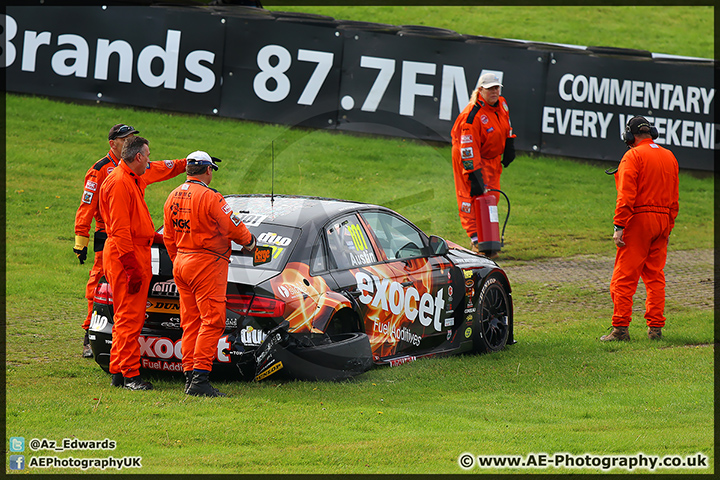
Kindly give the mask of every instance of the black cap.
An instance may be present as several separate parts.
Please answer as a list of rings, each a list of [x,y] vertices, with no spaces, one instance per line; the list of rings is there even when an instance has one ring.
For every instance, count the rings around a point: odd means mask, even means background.
[[[108,136],[108,140],[114,140],[118,138],[124,138],[131,134],[137,134],[140,132],[136,130],[135,131],[134,127],[124,124],[115,124],[110,130]]]
[[[650,133],[651,125],[649,121],[645,117],[641,116],[636,116],[628,120],[627,127],[632,134],[645,133]],[[642,128],[645,128],[645,131],[640,132]]]

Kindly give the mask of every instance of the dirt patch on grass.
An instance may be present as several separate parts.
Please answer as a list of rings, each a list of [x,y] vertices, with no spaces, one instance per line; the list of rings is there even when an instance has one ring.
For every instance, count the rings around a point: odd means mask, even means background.
[[[584,255],[567,258],[553,259],[525,263],[509,262],[503,265],[502,256],[497,260],[506,272],[514,289],[528,283],[538,284],[544,292],[560,290],[564,287],[575,287],[580,294],[570,299],[563,298],[562,301],[585,307],[611,307],[609,288],[614,262],[614,256]],[[669,252],[665,269],[666,283],[666,311],[674,305],[709,310],[714,309],[714,249]],[[635,294],[633,312],[644,312],[644,304],[646,297],[646,289],[641,279]],[[537,311],[548,307],[547,303],[554,303],[546,294],[543,300],[523,302],[523,311]]]

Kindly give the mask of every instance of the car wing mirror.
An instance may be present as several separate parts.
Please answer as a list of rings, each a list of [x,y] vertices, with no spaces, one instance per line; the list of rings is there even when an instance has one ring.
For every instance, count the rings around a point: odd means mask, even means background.
[[[443,256],[449,252],[449,248],[446,241],[443,238],[433,235],[429,237],[429,245],[430,255]]]

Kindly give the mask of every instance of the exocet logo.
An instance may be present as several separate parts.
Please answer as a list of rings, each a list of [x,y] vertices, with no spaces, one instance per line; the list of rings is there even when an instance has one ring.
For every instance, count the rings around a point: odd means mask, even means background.
[[[148,45],[142,48],[122,39],[112,40],[103,38],[87,39],[80,35],[69,33],[58,34],[55,38],[52,32],[48,31],[39,32],[31,30],[19,31],[17,21],[10,15],[0,15],[3,19],[4,30],[0,36],[0,44],[5,45],[0,56],[0,64],[10,68],[18,58],[21,63],[21,69],[26,72],[37,72],[38,52],[42,49],[51,49],[52,53],[50,64],[52,71],[59,76],[74,76],[80,78],[87,78],[93,65],[92,78],[96,80],[107,81],[111,62],[118,62],[118,83],[132,83],[135,72],[141,82],[148,87],[162,87],[173,90],[178,88],[179,65],[181,60],[191,78],[184,78],[182,86],[184,90],[195,93],[204,93],[209,91],[217,84],[214,72],[203,63],[211,65],[215,62],[215,53],[207,50],[196,50],[189,53],[184,59],[180,59],[182,32],[178,30],[167,29],[165,45]],[[139,49],[137,59],[133,54]],[[156,68],[162,64],[161,72]]]
[[[181,345],[181,339],[174,341],[166,337],[140,336],[138,340],[140,347],[140,353],[141,357],[165,359],[171,359],[182,360]],[[216,351],[215,360],[225,363],[230,361],[229,357],[221,352],[230,348],[230,344],[226,335],[219,339]]]
[[[417,318],[423,326],[427,327],[432,324],[436,331],[442,330],[441,314],[445,306],[445,302],[443,298],[443,289],[439,289],[435,297],[426,292],[421,295],[416,288],[412,286],[405,288],[399,283],[386,278],[381,279],[377,276],[358,271],[355,275],[357,287],[360,292],[359,299],[363,304],[378,307],[395,315],[403,315],[413,323]]]

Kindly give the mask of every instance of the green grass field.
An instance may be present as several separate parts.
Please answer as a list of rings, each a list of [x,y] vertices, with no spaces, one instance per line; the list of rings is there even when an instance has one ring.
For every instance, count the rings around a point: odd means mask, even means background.
[[[180,158],[199,148],[225,160],[211,185],[224,193],[264,193],[270,191],[269,144],[275,142],[275,193],[321,195],[390,205],[427,231],[463,244],[466,240],[457,216],[448,146],[388,138],[376,138],[104,105],[81,105],[30,96],[6,94],[6,438],[45,439],[115,440],[113,451],[25,451],[26,458],[44,456],[63,458],[142,457],[142,468],[103,473],[390,474],[460,474],[459,455],[520,455],[567,452],[576,455],[707,455],[709,467],[656,469],[654,473],[714,473],[714,311],[690,307],[675,299],[668,303],[666,339],[653,344],[645,338],[641,316],[632,323],[630,344],[604,345],[596,340],[608,328],[611,308],[608,295],[544,287],[542,282],[514,285],[517,344],[497,354],[425,360],[393,368],[376,369],[345,383],[295,382],[214,382],[229,398],[208,399],[184,396],[178,377],[157,376],[153,392],[132,392],[111,388],[108,377],[93,361],[79,358],[88,265],[80,266],[72,252],[73,222],[87,168],[107,152],[106,133],[118,120],[136,126],[150,142],[151,159]],[[503,185],[514,203],[501,264],[520,264],[579,254],[612,255],[611,224],[615,194],[613,179],[602,172],[606,165],[521,155],[503,175]],[[669,249],[687,252],[714,248],[713,176],[681,172],[681,211]],[[608,19],[605,40],[585,41],[583,23],[577,23],[578,43],[612,45],[691,55],[685,43],[661,50],[642,44]],[[429,23],[426,13],[412,18],[403,7],[394,7],[396,17],[384,17],[385,7],[361,7],[362,18],[351,18],[349,7],[332,16],[400,24]],[[156,226],[160,224],[164,198],[183,178],[149,186],[146,198]],[[600,468],[474,468],[469,473],[601,473]],[[668,13],[656,23],[683,37],[673,22],[682,7],[662,7]],[[25,469],[24,473],[84,473],[78,468]],[[438,10],[432,18],[445,28],[453,21]],[[628,25],[631,20],[620,15],[611,19]],[[708,7],[686,8],[707,15]],[[570,20],[550,9],[558,22]],[[545,40],[570,43],[565,37]],[[6,447],[6,474],[11,453]],[[566,301],[574,296],[592,301]]]

